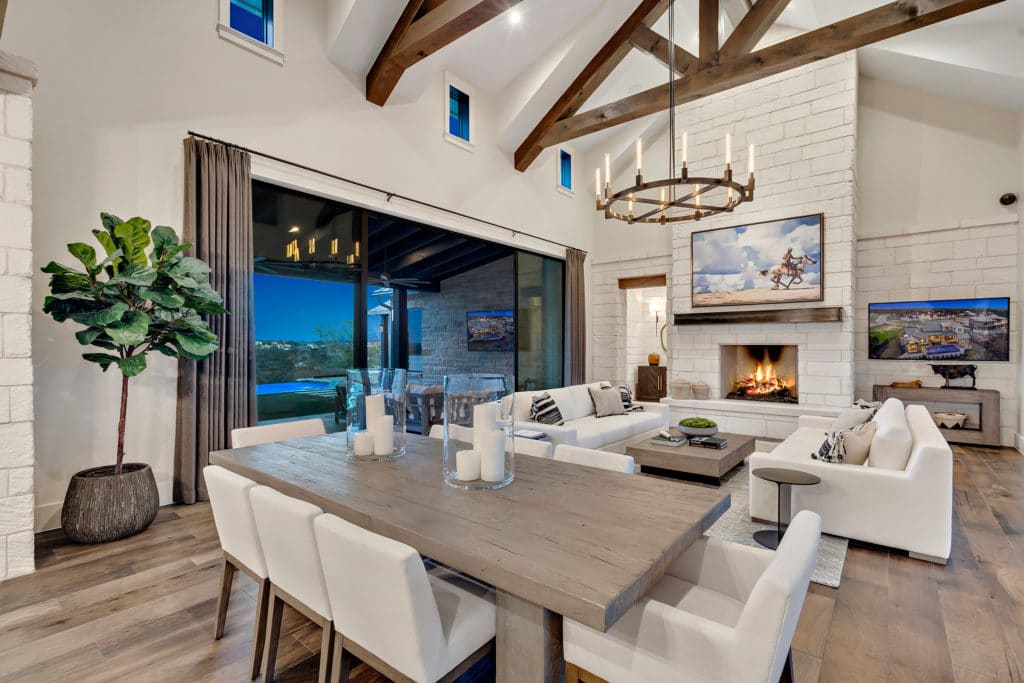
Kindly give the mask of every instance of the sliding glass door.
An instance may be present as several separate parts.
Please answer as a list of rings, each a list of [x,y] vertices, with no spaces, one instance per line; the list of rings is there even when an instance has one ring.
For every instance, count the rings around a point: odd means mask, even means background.
[[[564,386],[564,301],[565,270],[564,261],[528,252],[518,251],[515,258],[516,278],[516,377],[518,390],[536,390]]]

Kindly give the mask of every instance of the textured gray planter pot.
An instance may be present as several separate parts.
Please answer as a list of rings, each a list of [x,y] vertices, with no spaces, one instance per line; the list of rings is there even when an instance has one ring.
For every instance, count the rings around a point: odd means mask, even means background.
[[[678,430],[682,433],[688,436],[712,436],[718,433],[718,428],[716,427],[698,428],[679,425]]]
[[[97,467],[78,472],[70,481],[65,498],[61,518],[61,525],[65,534],[70,540],[80,543],[102,543],[135,535],[148,527],[156,516],[159,505],[159,497],[154,477],[149,465],[141,463],[123,463],[121,475],[114,475],[114,466]]]

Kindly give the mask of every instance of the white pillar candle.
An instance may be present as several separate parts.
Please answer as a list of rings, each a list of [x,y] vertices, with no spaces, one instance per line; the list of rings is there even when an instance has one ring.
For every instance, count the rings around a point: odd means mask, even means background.
[[[373,452],[375,456],[388,456],[393,454],[394,450],[394,436],[393,431],[394,417],[390,415],[383,415],[378,417],[374,421],[372,430],[373,438]]]
[[[493,403],[485,403],[473,405],[473,449],[479,452],[483,449],[482,442],[482,436],[496,427],[498,414],[497,409],[497,404]]]
[[[731,154],[732,150],[731,143],[731,133],[726,133],[725,142],[725,162],[726,166],[729,166],[731,162]]]
[[[456,452],[456,475],[458,480],[463,481],[472,481],[480,479],[481,467],[481,462],[480,453],[474,450],[460,450]]]
[[[482,448],[480,452],[481,470],[481,479],[490,482],[499,482],[505,478],[505,454],[506,436],[503,430],[497,429],[491,429],[483,434],[482,441]]]
[[[354,431],[353,438],[353,447],[355,456],[371,456],[374,452],[374,436],[369,431],[363,430]]]
[[[682,137],[682,161],[685,166],[687,162],[688,144],[688,135],[686,131],[684,131]]]
[[[755,160],[754,145],[750,144],[749,148],[748,165],[748,173],[752,175],[755,171]]]
[[[601,172],[600,167],[595,169],[595,188],[596,198],[600,200],[602,192],[601,181]]]
[[[641,175],[642,165],[642,141],[640,137],[637,137],[636,142],[636,171],[637,175]]]
[[[385,403],[383,394],[377,394],[373,395],[367,395],[365,399],[365,422],[367,430],[373,431],[376,419],[385,415]]]
[[[605,177],[606,183],[610,184],[611,179],[611,175],[610,166],[611,166],[610,159],[610,154],[606,153],[604,158],[605,168]]]

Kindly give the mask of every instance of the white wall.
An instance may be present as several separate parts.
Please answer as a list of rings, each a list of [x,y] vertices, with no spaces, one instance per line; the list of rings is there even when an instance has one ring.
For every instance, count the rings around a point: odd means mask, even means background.
[[[861,77],[858,125],[858,203],[856,293],[856,384],[858,397],[870,397],[872,385],[919,378],[927,385],[940,386],[942,382],[925,363],[867,360],[867,305],[874,302],[1002,296],[1011,296],[1011,362],[979,363],[977,387],[998,390],[1001,395],[1001,442],[1012,446],[1019,419],[1020,293],[1021,286],[1018,206],[1001,207],[998,196],[1021,186],[1021,120],[1017,113]]]
[[[1019,116],[1018,165],[1017,191],[1018,225],[1018,258],[1024,258],[1024,111]],[[1017,397],[1019,409],[1015,439],[1015,447],[1024,453],[1024,401],[1020,401],[1024,393],[1024,343],[1020,344],[1022,357],[1018,369]],[[1024,299],[1024,278],[1018,277],[1018,302]]]
[[[364,101],[362,74],[345,74],[326,60],[324,42],[325,7],[322,0],[288,0],[286,64],[280,67],[216,36],[217,2],[170,3],[159,0],[94,0],[87,3],[14,0],[8,12],[1,46],[35,60],[44,76],[36,96],[36,125],[35,306],[41,305],[45,282],[37,268],[50,259],[67,259],[64,244],[88,238],[100,211],[144,216],[159,224],[182,225],[182,137],[190,129],[586,249],[591,247],[592,201],[588,194],[571,198],[555,191],[553,156],[549,150],[525,175],[515,171],[509,154],[495,146],[502,103],[476,93],[476,148],[473,154],[442,140],[443,78],[438,59],[433,83],[417,101],[397,100],[381,109]],[[71,329],[36,315],[33,321],[37,391],[37,528],[55,527],[67,481],[75,471],[113,460],[118,378],[82,361]],[[132,383],[127,440],[128,458],[152,464],[164,502],[169,500],[175,409],[175,364],[159,357]],[[512,240],[500,231],[459,220],[457,229]],[[515,244],[562,253],[519,236]],[[395,199],[390,205],[399,213],[410,209]]]
[[[1016,207],[1001,207],[998,196],[1017,187],[1019,121],[1016,113],[872,79],[861,77],[858,114],[858,233],[863,234],[901,234],[909,228],[923,226],[948,227],[963,219],[1016,214]]]

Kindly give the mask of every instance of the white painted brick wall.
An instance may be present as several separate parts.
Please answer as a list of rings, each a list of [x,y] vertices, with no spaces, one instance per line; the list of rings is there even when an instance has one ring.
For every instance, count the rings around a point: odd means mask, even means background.
[[[691,312],[691,232],[823,212],[825,221],[824,270],[825,301],[791,306],[842,306],[845,320],[840,323],[743,325],[670,326],[670,378],[709,383],[712,398],[720,398],[719,346],[723,344],[793,343],[799,346],[799,395],[803,405],[846,406],[854,399],[853,339],[854,239],[856,183],[855,166],[857,74],[856,55],[849,53],[713,96],[678,109],[679,130],[690,132],[689,165],[693,175],[721,175],[725,133],[733,134],[733,170],[745,177],[747,145],[757,145],[757,187],[754,201],[729,214],[673,227],[672,313]],[[720,310],[740,310],[731,306]]]
[[[944,383],[925,362],[867,360],[868,303],[938,299],[1010,296],[1011,341],[1009,362],[978,362],[978,388],[999,390],[1000,394],[1001,443],[1013,447],[1018,413],[1017,381],[1020,353],[1020,305],[1017,297],[1019,273],[1017,266],[1017,221],[1005,216],[988,224],[958,225],[928,229],[913,226],[914,233],[895,236],[862,236],[858,239],[855,308],[855,354],[856,392],[858,396],[870,396],[874,384],[920,379],[927,386],[940,386]]]
[[[33,379],[31,353],[31,285],[32,265],[31,242],[32,217],[31,202],[31,168],[32,102],[29,96],[0,94],[3,114],[0,135],[0,250],[0,580],[34,571],[33,403]]]

